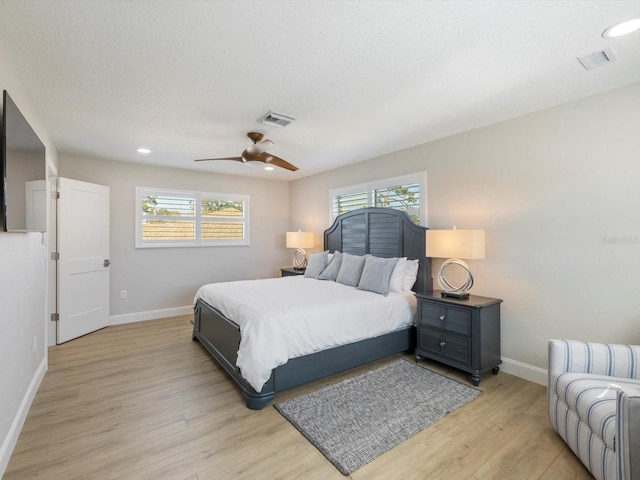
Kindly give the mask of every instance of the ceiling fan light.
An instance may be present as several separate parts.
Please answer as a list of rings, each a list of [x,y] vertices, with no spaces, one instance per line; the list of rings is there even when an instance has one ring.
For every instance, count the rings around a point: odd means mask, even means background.
[[[268,165],[264,167],[264,170],[269,171],[273,171],[275,167]]]
[[[250,154],[257,155],[263,153],[268,149],[272,148],[275,143],[270,140],[266,139],[260,141],[246,149]]]

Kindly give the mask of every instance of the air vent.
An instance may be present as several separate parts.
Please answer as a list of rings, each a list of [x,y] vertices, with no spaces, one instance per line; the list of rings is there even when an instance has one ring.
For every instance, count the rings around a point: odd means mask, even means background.
[[[580,62],[586,70],[590,70],[610,63],[616,60],[615,56],[610,49],[605,49],[605,50],[597,52],[578,58]]]
[[[270,111],[257,120],[259,121],[257,122],[267,125],[279,127],[284,127],[288,125],[296,119],[294,117]]]

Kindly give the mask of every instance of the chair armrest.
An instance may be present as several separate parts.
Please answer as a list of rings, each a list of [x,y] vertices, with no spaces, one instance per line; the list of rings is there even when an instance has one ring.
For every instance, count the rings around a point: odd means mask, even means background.
[[[640,451],[640,389],[636,389],[627,387],[619,387],[617,398],[617,415],[616,436],[618,444],[616,448],[616,454],[618,457],[619,473],[618,478],[633,480],[640,480],[640,455],[636,454]]]
[[[549,386],[561,374],[566,372],[579,373],[588,373],[618,377],[640,379],[640,346],[586,342],[570,340],[563,340],[551,339],[549,343]]]

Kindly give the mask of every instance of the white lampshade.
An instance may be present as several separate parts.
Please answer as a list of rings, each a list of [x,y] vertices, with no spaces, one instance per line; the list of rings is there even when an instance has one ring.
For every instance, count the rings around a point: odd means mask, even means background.
[[[481,259],[485,257],[485,230],[454,230],[426,230],[426,241],[425,256],[435,258]]]
[[[313,232],[305,232],[300,231],[296,232],[286,232],[286,248],[299,248],[303,249],[308,248],[312,248],[314,245],[314,236]]]

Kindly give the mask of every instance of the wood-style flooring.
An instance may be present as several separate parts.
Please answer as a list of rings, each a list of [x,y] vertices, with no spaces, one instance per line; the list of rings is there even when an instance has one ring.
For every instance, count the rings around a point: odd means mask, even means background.
[[[342,479],[346,478],[270,404],[261,411],[248,410],[236,385],[191,336],[190,317],[185,316],[110,327],[49,350],[49,369],[36,396],[3,478],[7,480],[30,479],[65,480],[83,479],[100,480],[166,479],[175,480],[274,479]],[[501,372],[497,375],[485,374],[479,388],[484,392],[478,398],[348,476],[353,480],[428,479],[469,480],[502,479],[528,479],[557,480],[593,478],[551,428],[547,419],[546,388]],[[385,360],[278,394],[275,401],[290,398],[377,366]],[[469,383],[467,375],[426,360],[423,365]]]

